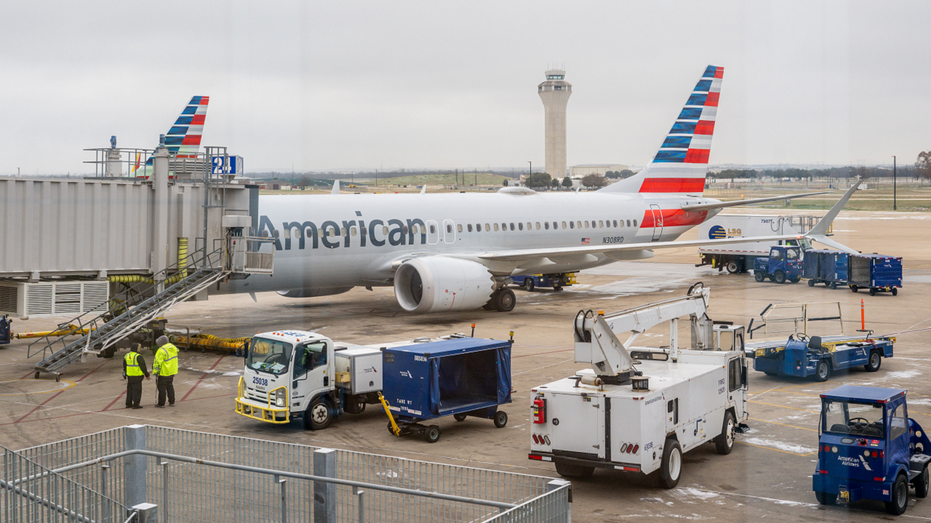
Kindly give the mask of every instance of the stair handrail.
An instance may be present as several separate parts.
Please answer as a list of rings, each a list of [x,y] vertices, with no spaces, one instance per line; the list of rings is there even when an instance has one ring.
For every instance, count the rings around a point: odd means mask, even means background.
[[[148,291],[151,287],[153,282],[166,282],[175,276],[184,274],[188,271],[195,271],[205,268],[215,269],[220,268],[226,269],[225,243],[208,254],[205,247],[193,251],[184,257],[143,281],[137,283],[126,290],[127,299],[124,303],[125,309],[124,314],[134,307],[142,303],[148,299],[142,291]],[[109,299],[84,313],[72,319],[58,325],[58,329],[66,328],[70,323],[78,326],[73,332],[83,332],[86,327],[88,330],[88,338],[98,328],[109,321],[113,321],[119,318],[122,314],[107,318],[111,313]],[[70,343],[66,341],[64,336],[54,336],[50,334],[35,340],[27,348],[27,359],[39,354],[39,349],[33,350],[33,346],[40,345],[43,359],[50,350],[53,355],[58,350],[66,348]],[[58,349],[54,348],[58,345],[62,346]]]

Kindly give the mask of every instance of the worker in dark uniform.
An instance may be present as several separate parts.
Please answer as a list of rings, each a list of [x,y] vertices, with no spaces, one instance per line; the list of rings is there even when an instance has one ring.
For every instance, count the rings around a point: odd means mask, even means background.
[[[142,379],[150,380],[150,376],[144,360],[142,356],[139,352],[141,348],[140,344],[134,343],[131,347],[131,352],[126,355],[123,362],[123,375],[127,379],[126,408],[141,409]]]

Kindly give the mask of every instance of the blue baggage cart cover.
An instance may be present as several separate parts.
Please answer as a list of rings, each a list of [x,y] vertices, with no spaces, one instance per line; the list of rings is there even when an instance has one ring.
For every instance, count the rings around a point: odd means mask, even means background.
[[[511,375],[510,362],[512,341],[474,338],[458,338],[384,349],[384,394],[392,409],[403,417],[426,419],[484,408],[511,402]]]

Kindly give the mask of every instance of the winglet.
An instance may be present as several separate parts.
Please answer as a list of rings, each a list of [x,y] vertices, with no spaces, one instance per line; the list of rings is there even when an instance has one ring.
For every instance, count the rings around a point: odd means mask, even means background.
[[[339,180],[335,180],[332,188],[331,193],[332,195],[336,195],[340,194],[340,185]]]
[[[841,199],[837,202],[834,205],[818,223],[815,227],[810,230],[805,236],[813,240],[849,253],[855,253],[858,252],[837,242],[827,238],[827,233],[833,221],[859,186],[864,180],[859,178],[847,191]]]

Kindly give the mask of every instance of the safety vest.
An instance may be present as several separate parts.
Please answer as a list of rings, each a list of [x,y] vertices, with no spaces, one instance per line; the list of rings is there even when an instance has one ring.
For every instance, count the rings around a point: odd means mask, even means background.
[[[126,376],[143,376],[143,373],[137,361],[139,353],[135,352],[131,352],[126,355],[124,359],[126,364]]]
[[[176,375],[178,372],[178,359],[177,361],[178,349],[172,343],[167,343],[159,348],[156,354],[153,366],[157,374],[164,377]]]

